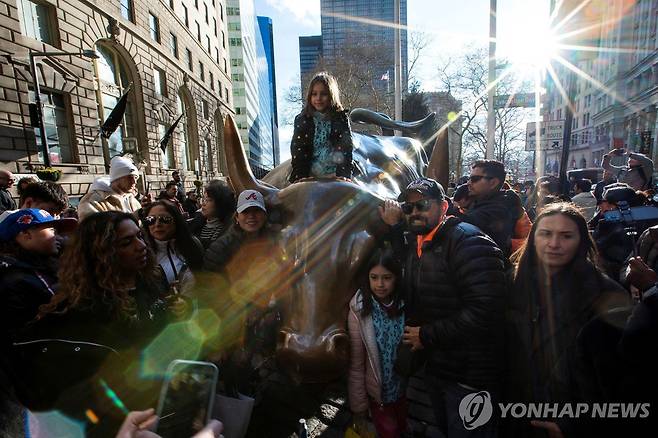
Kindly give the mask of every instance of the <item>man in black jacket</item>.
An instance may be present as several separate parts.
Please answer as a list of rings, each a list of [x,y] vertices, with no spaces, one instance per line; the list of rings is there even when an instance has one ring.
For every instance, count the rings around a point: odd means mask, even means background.
[[[472,165],[471,174],[468,181],[469,196],[474,200],[467,212],[459,216],[463,221],[476,226],[493,239],[507,257],[511,252],[511,242],[516,222],[523,214],[523,209],[519,196],[512,190],[501,190],[502,186],[505,181],[506,173],[503,163],[493,160],[478,160]]]
[[[442,187],[433,179],[421,178],[411,183],[400,196],[401,210],[394,201],[388,201],[380,211],[383,221],[401,231],[401,214],[405,213],[407,226],[412,235],[407,244],[405,279],[407,295],[405,302],[406,324],[402,341],[416,351],[424,351],[427,357],[426,371],[428,391],[438,424],[446,436],[453,436],[490,437],[496,436],[495,416],[485,424],[472,430],[466,431],[467,418],[460,418],[460,403],[465,396],[482,391],[488,391],[489,402],[494,406],[500,384],[503,362],[503,323],[505,287],[504,255],[492,240],[476,227],[453,217],[446,218],[447,204]]]

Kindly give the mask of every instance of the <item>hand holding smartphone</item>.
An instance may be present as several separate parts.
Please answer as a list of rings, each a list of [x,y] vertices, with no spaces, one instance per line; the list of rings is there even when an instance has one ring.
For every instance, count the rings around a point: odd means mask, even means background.
[[[169,365],[161,392],[157,412],[159,418],[156,431],[162,438],[168,438],[189,437],[201,431],[210,420],[215,396],[215,392],[218,376],[218,369],[214,364],[207,362],[176,360]]]

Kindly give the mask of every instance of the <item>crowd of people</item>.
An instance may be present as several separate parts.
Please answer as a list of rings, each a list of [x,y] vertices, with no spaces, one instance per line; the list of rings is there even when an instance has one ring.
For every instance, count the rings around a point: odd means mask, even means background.
[[[411,436],[407,384],[411,376],[422,374],[436,427],[447,437],[521,437],[650,436],[642,433],[657,424],[653,410],[648,418],[593,420],[572,417],[504,419],[496,409],[492,420],[468,431],[459,406],[467,395],[486,390],[494,403],[650,403],[658,398],[656,339],[658,319],[658,215],[633,216],[633,208],[651,206],[653,163],[641,154],[628,153],[628,166],[612,166],[605,156],[603,181],[576,180],[568,191],[553,177],[542,177],[535,183],[509,183],[504,165],[491,159],[474,162],[464,183],[450,189],[451,198],[437,181],[424,177],[411,182],[396,199],[383,200],[378,213],[389,231],[364,265],[360,285],[345,311],[351,364],[345,374],[355,431],[365,434],[370,420],[381,438]],[[140,365],[155,339],[174,323],[187,321],[201,309],[211,307],[220,318],[212,327],[223,339],[204,344],[194,357],[222,363],[222,386],[227,393],[249,391],[247,377],[256,357],[272,353],[276,342],[277,297],[263,272],[286,268],[262,265],[262,255],[282,251],[268,223],[269,207],[260,191],[247,190],[235,194],[227,183],[213,180],[205,186],[200,204],[194,191],[186,193],[177,171],[157,199],[137,194],[138,169],[125,157],[114,157],[108,177],[98,178],[73,212],[68,207],[67,195],[56,182],[25,181],[17,204],[6,191],[15,182],[11,173],[0,170],[0,315],[2,346],[0,377],[2,424],[9,436],[23,436],[27,410],[58,410],[87,424],[87,436],[137,437],[136,423],[151,423],[159,391],[158,370],[146,376]],[[305,110],[295,119],[290,182],[322,177],[351,179],[352,146],[349,122],[339,100],[336,80],[324,73],[311,80]],[[125,416],[116,401],[138,412]]]

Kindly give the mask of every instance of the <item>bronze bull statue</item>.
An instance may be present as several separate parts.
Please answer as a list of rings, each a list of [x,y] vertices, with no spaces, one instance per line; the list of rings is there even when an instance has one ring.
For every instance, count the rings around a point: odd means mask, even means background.
[[[256,189],[264,195],[269,211],[274,212],[280,223],[278,244],[290,266],[286,281],[289,286],[284,302],[282,326],[277,338],[277,363],[296,382],[328,382],[345,373],[349,358],[349,341],[346,331],[346,320],[349,300],[356,291],[359,270],[368,259],[379,237],[385,230],[377,209],[386,197],[396,197],[404,186],[423,172],[427,175],[448,175],[447,169],[439,169],[439,163],[447,168],[447,129],[440,131],[427,168],[422,157],[422,147],[418,141],[403,137],[381,137],[354,133],[354,146],[355,174],[352,181],[340,179],[310,179],[291,184],[286,181],[291,168],[289,162],[283,163],[267,175],[262,182],[256,179],[251,172],[235,123],[231,117],[226,117],[224,137],[229,174],[234,190],[238,192],[248,189]]]

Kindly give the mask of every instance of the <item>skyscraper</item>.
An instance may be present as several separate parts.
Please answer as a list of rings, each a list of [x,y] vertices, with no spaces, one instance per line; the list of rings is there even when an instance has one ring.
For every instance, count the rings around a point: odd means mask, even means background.
[[[394,28],[391,26],[394,20],[394,0],[321,0],[321,21],[322,55],[325,61],[329,66],[341,53],[341,49],[348,46],[357,46],[365,44],[372,48],[382,48],[387,56],[383,56],[379,65],[375,66],[376,82],[382,87],[388,87],[387,81],[380,78],[387,77],[392,81],[394,76]],[[402,89],[406,90],[407,72],[407,32],[403,29],[400,33],[402,58]],[[405,27],[407,23],[407,0],[400,0],[400,24]]]
[[[231,59],[231,78],[234,86],[233,91],[236,122],[242,141],[245,146],[251,167],[257,177],[261,177],[274,167],[274,161],[272,131],[272,123],[267,60],[264,47],[255,13],[253,0],[227,0],[227,7],[229,42],[229,51]]]
[[[267,64],[267,86],[270,97],[270,112],[271,116],[273,163],[274,167],[279,164],[279,147],[278,122],[275,65],[274,53],[273,32],[272,19],[268,17],[258,16],[257,18],[263,44],[264,51]]]
[[[318,35],[319,36],[299,36],[300,68],[301,88],[302,96],[305,92],[305,88],[310,80],[310,76],[315,70],[318,60],[322,55],[322,36]]]

